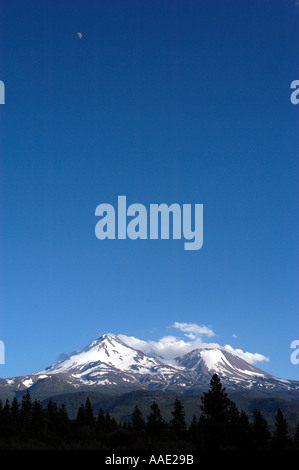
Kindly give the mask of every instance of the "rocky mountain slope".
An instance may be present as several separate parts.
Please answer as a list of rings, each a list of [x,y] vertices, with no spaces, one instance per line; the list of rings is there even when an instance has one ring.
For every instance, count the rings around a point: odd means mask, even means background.
[[[223,349],[208,348],[202,349],[196,349],[185,355],[178,357],[170,364],[161,358],[153,357],[131,347],[114,335],[106,334],[94,341],[81,351],[72,355],[66,359],[53,364],[44,370],[24,377],[16,377],[9,379],[0,379],[0,396],[9,398],[21,394],[28,388],[32,395],[41,398],[78,391],[98,391],[120,393],[128,392],[132,390],[158,390],[177,393],[194,393],[208,386],[213,373],[217,373],[228,391],[258,390],[266,392],[289,392],[299,396],[299,382],[276,378],[248,363],[236,355]]]

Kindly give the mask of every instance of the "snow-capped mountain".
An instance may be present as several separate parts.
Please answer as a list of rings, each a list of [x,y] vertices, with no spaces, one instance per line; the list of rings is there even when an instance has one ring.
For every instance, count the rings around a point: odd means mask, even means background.
[[[69,374],[74,378],[79,380],[84,383],[91,385],[116,385],[121,381],[130,383],[145,382],[150,378],[152,383],[157,382],[167,382],[177,373],[177,369],[169,365],[162,363],[159,359],[146,355],[142,351],[134,349],[126,344],[116,336],[111,334],[105,334],[93,342],[80,352],[76,353],[65,360],[56,363],[52,365],[45,370],[35,375]]]
[[[9,379],[0,379],[0,396],[16,394],[28,389],[36,396],[45,397],[68,392],[87,390],[124,392],[139,389],[153,389],[176,392],[194,392],[207,387],[213,374],[217,373],[228,390],[241,390],[248,389],[268,391],[299,391],[299,382],[278,379],[248,363],[236,355],[223,349],[207,348],[194,350],[182,356],[178,357],[168,365],[163,359],[151,356],[131,347],[116,336],[111,334],[105,334],[94,341],[81,351],[72,355],[66,359],[53,364],[44,370],[24,377],[17,377]]]
[[[221,379],[222,383],[231,388],[240,387],[249,389],[254,388],[276,389],[281,388],[292,388],[294,382],[283,379],[278,379],[256,367],[250,364],[236,354],[229,352],[224,349],[208,348],[196,349],[182,356],[176,358],[176,363],[185,369],[196,373],[200,376],[205,378],[210,378],[212,374],[216,373]],[[299,394],[299,383],[297,383],[298,392]]]
[[[62,361],[57,362],[46,369],[43,373],[58,373],[71,371],[80,375],[78,376],[84,376],[92,374],[96,376],[103,372],[107,372],[108,369],[126,371],[132,369],[141,373],[149,373],[152,368],[161,365],[157,360],[144,354],[140,351],[134,349],[128,346],[116,336],[110,334],[106,334],[93,342],[81,351],[72,355],[68,358]]]

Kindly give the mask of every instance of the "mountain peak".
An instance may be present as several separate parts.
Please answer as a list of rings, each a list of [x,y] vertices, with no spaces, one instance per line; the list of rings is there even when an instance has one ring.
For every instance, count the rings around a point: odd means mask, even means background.
[[[142,374],[149,374],[153,373],[154,368],[165,366],[157,359],[151,357],[138,350],[134,349],[125,343],[116,336],[110,333],[104,334],[84,348],[81,352],[76,353],[64,360],[56,363],[46,369],[43,373],[70,373],[79,377],[89,374],[98,375],[113,371],[132,372]]]
[[[225,380],[246,380],[251,383],[252,380],[263,379],[267,379],[272,377],[271,375],[248,363],[237,355],[222,348],[204,348],[202,349],[196,349],[183,356],[176,358],[176,363],[180,366],[195,371],[203,373],[216,373]]]
[[[111,341],[112,340],[118,340],[117,336],[113,334],[109,333],[106,333],[100,336],[102,337],[99,337],[103,340],[105,340],[106,339]]]
[[[132,390],[138,388],[180,392],[197,390],[208,385],[213,374],[216,373],[226,387],[232,390],[246,389],[273,390],[298,390],[299,384],[295,382],[278,379],[250,364],[238,356],[222,348],[209,348],[195,349],[185,355],[177,357],[171,364],[165,358],[160,360],[128,345],[117,336],[111,333],[106,333],[96,339],[82,350],[71,355],[66,359],[53,364],[43,371],[25,377],[20,383],[20,387],[27,388],[33,386],[39,388],[52,383],[53,387],[57,387],[57,383],[63,383],[67,389],[96,389],[101,386],[114,389],[119,392],[125,390]],[[15,378],[4,386],[15,387]]]
[[[114,342],[118,342],[120,341],[117,337],[116,335],[110,333],[106,333],[102,335],[95,340],[90,343],[84,350],[89,350],[89,349],[94,347],[97,345],[99,345],[104,342],[112,344]]]

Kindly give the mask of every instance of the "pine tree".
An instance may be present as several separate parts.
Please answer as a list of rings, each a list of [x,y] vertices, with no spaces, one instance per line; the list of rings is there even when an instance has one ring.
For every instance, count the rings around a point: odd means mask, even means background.
[[[199,422],[200,431],[205,448],[210,449],[217,449],[225,447],[227,442],[227,432],[229,419],[228,414],[228,409],[230,401],[225,390],[222,386],[221,382],[217,374],[214,374],[211,379],[209,391],[204,393],[201,398],[202,402],[201,408],[202,412]]]
[[[116,420],[112,417],[111,417],[109,413],[107,412],[105,416],[105,427],[107,432],[111,432],[115,431],[118,427]]]
[[[272,441],[272,445],[274,450],[285,450],[290,444],[290,438],[288,430],[288,424],[281,410],[282,409],[278,409],[276,416],[275,425],[275,430]]]
[[[104,412],[102,408],[100,408],[99,411],[97,419],[97,429],[99,433],[105,432],[106,428],[106,425],[105,416]]]
[[[4,438],[5,427],[5,423],[3,421],[3,403],[1,399],[0,400],[0,440],[3,436]]]
[[[58,407],[56,403],[51,400],[50,399],[45,409],[45,417],[48,424],[49,429],[54,432],[56,431],[57,424],[58,420]]]
[[[181,401],[176,397],[175,400],[174,406],[174,410],[172,411],[172,415],[173,417],[170,423],[171,428],[174,430],[178,438],[181,439],[185,436],[186,431],[186,427],[185,416],[184,408]]]
[[[262,416],[261,412],[256,409],[254,410],[253,433],[253,437],[254,445],[256,450],[267,450],[268,448],[271,435],[268,428],[268,424],[266,420]]]
[[[293,449],[295,450],[299,450],[299,423],[298,423],[295,429],[295,431],[293,437]]]
[[[19,432],[20,420],[20,409],[18,401],[16,397],[14,397],[12,402],[11,409],[11,418],[13,433],[15,435]]]
[[[81,404],[79,408],[77,413],[76,422],[78,426],[88,426],[92,429],[95,425],[95,418],[93,412],[91,403],[89,397],[87,397],[85,404]]]
[[[234,450],[236,449],[240,430],[240,413],[235,403],[231,401],[230,402],[228,408],[228,438],[230,447]]]
[[[32,429],[31,419],[32,417],[32,405],[30,393],[28,389],[27,388],[26,394],[24,394],[22,398],[20,414],[21,420],[21,437],[23,440],[27,440],[31,437]]]
[[[89,397],[87,397],[84,409],[84,419],[85,423],[84,424],[93,428],[95,423],[95,419],[93,414],[92,407]]]
[[[38,439],[42,439],[45,429],[45,423],[43,410],[41,406],[39,401],[35,400],[33,404],[32,411],[32,419],[33,437]]]
[[[165,427],[165,423],[161,415],[160,409],[159,408],[156,402],[154,402],[151,406],[151,411],[147,418],[147,430],[150,436],[153,441],[157,441],[161,436]]]
[[[252,449],[253,443],[252,430],[248,417],[244,411],[242,411],[240,415],[239,428],[238,436],[237,437],[237,445],[238,449],[243,450],[248,449]]]
[[[0,433],[2,437],[7,438],[11,436],[12,430],[11,422],[10,407],[9,400],[7,399],[5,403],[4,407],[2,407],[0,416],[1,426],[1,433]]]
[[[85,422],[85,408],[84,404],[81,404],[78,409],[76,419],[76,423],[79,427],[84,426]]]
[[[57,431],[60,437],[63,441],[68,442],[70,438],[70,432],[71,430],[70,426],[70,422],[65,404],[62,404],[58,411],[58,418]]]
[[[190,442],[197,448],[199,448],[200,443],[199,438],[200,434],[199,433],[199,428],[198,421],[195,415],[194,415],[187,432],[187,437],[189,442]]]
[[[32,405],[30,393],[28,389],[27,388],[26,394],[23,395],[21,405],[21,417],[23,421],[25,420],[29,420],[31,419],[32,411]]]
[[[136,405],[133,412],[131,416],[131,425],[133,430],[140,430],[144,428],[145,428],[145,422],[142,416],[142,414],[138,406],[139,405]]]

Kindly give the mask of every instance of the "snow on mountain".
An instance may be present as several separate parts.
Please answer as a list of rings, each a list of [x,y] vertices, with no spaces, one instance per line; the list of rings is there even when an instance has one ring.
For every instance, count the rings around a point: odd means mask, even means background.
[[[82,351],[72,355],[67,359],[54,364],[41,373],[57,373],[75,371],[83,373],[87,370],[98,368],[105,370],[109,368],[116,368],[122,371],[134,370],[139,373],[155,373],[155,368],[163,364],[153,358],[147,356],[140,351],[134,349],[128,346],[115,336],[110,334],[105,334],[90,344]]]
[[[248,363],[237,355],[222,349],[210,348],[205,348],[201,349],[196,349],[183,356],[176,358],[176,363],[182,367],[196,371],[217,373],[218,375],[238,377],[258,377],[262,378],[271,377],[269,374]]]
[[[157,389],[167,391],[195,391],[207,387],[213,374],[217,372],[227,389],[235,390],[246,389],[255,389],[268,391],[299,390],[299,382],[278,379],[248,363],[238,356],[224,349],[207,348],[197,349],[175,359],[170,366],[165,360],[150,356],[139,350],[133,348],[116,336],[111,334],[105,334],[94,341],[81,351],[72,355],[66,359],[53,364],[44,370],[24,377],[17,377],[10,379],[0,379],[0,393],[16,393],[28,388],[40,396],[50,396],[54,394],[88,389],[97,390],[102,387],[120,392],[141,388],[146,389]]]
[[[223,349],[207,348],[196,349],[183,356],[176,358],[176,363],[181,367],[198,373],[206,377],[214,373],[217,373],[225,385],[233,386],[233,384],[243,388],[251,388],[255,386],[267,388],[272,388],[278,385],[277,379],[273,377],[269,374],[248,363],[237,355]],[[286,387],[291,381],[285,381]]]
[[[48,375],[66,374],[86,385],[118,385],[123,382],[132,383],[146,383],[150,381],[154,384],[157,382],[164,382],[171,381],[177,373],[177,369],[169,365],[162,363],[159,359],[149,356],[138,350],[134,349],[126,344],[114,335],[110,334],[105,334],[93,342],[80,352],[72,355],[67,359],[58,362],[50,366],[43,371],[36,373],[35,375],[45,374]]]

